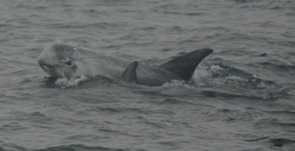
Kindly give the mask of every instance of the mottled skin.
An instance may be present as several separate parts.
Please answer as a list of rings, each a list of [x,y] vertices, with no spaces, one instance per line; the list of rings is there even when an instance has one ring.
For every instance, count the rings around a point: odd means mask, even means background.
[[[38,58],[38,62],[42,69],[46,72],[52,77],[56,77],[58,78],[65,77],[69,79],[74,78],[80,76],[86,76],[93,77],[98,75],[103,76],[110,79],[116,80],[120,80],[122,78],[122,74],[127,75],[135,75],[126,73],[124,72],[129,72],[126,68],[133,62],[119,58],[111,56],[100,55],[88,50],[73,46],[65,44],[52,44],[43,50]],[[159,86],[172,80],[189,80],[199,62],[208,55],[213,52],[211,49],[201,49],[182,56],[176,58],[158,67],[156,66],[152,66],[140,63],[136,64],[136,68],[130,71],[134,71],[136,76],[136,83],[143,85],[152,86]],[[123,77],[123,79],[129,79],[130,82],[130,77]],[[194,64],[194,59],[188,59],[190,58],[196,58],[195,62]]]

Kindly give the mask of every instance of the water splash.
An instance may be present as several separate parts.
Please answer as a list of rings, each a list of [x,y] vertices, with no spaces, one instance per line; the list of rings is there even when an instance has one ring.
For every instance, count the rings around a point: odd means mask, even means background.
[[[80,76],[78,77],[69,79],[65,78],[60,78],[55,81],[54,84],[63,88],[74,87],[78,86],[81,82],[83,82],[87,80],[89,80],[89,78],[85,76]]]

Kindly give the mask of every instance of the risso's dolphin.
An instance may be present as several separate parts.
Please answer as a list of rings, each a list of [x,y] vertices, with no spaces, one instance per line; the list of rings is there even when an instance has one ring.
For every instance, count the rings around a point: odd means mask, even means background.
[[[122,81],[129,83],[132,83],[150,86],[160,86],[173,80],[182,80],[189,81],[199,63],[207,56],[213,52],[213,50],[208,48],[200,49],[193,51],[177,57],[163,64],[156,66],[149,65],[135,61],[133,62],[112,56],[101,55],[85,49],[65,44],[51,44],[43,50],[38,58],[38,62],[41,68],[52,77],[59,78],[65,78],[69,79],[83,76],[94,77],[99,75],[113,80]]]

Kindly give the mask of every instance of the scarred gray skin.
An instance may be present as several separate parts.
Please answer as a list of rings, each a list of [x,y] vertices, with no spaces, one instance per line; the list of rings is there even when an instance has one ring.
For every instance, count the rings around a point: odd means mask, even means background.
[[[86,76],[90,77],[101,76],[114,80],[119,80],[125,70],[132,62],[117,57],[111,56],[100,55],[88,50],[73,46],[65,44],[52,44],[47,47],[43,50],[38,58],[38,62],[42,69],[46,72],[52,77],[61,78],[67,78],[69,79],[81,76]],[[175,59],[176,65],[180,65],[180,70],[178,68],[174,69],[174,64],[173,59],[170,64],[169,62],[165,64],[158,66],[150,66],[145,64],[139,63],[136,69],[136,74],[137,78],[136,81],[138,84],[150,86],[159,86],[164,84],[173,80],[187,80],[183,76],[177,72],[182,71],[183,67],[181,67],[186,60],[187,57],[181,57]],[[197,64],[205,57],[213,51],[211,49],[205,56],[199,59]],[[193,72],[197,65],[193,68]],[[190,72],[188,76],[192,76]]]

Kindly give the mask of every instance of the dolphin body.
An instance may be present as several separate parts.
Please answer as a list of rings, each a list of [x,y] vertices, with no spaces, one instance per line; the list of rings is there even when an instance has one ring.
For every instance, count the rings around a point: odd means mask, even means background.
[[[135,61],[133,62],[112,56],[101,55],[85,49],[65,44],[51,44],[43,50],[38,58],[38,62],[41,68],[52,77],[57,78],[65,78],[69,79],[81,76],[95,77],[99,75],[110,79],[122,81],[129,83],[133,83],[150,86],[160,86],[173,80],[182,80],[189,81],[199,63],[207,56],[213,52],[213,50],[208,48],[200,49],[193,51],[177,57],[165,63],[158,66],[153,66]]]

